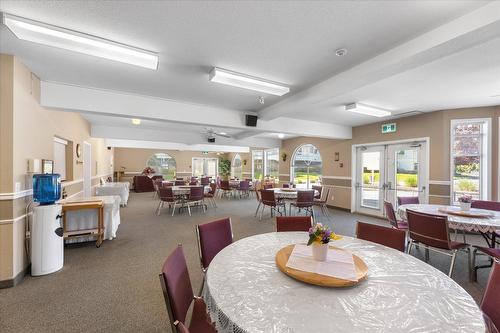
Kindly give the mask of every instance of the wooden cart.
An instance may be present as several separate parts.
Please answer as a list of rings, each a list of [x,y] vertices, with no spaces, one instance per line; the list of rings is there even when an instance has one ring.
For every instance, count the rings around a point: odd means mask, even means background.
[[[103,218],[104,205],[102,200],[97,200],[95,201],[69,202],[62,205],[63,221],[63,235],[64,239],[78,238],[80,237],[97,236],[96,247],[100,247],[103,241],[104,235],[104,216]],[[98,224],[96,228],[91,229],[71,230],[67,231],[66,218],[66,211],[84,210],[85,209],[96,209],[98,212]]]

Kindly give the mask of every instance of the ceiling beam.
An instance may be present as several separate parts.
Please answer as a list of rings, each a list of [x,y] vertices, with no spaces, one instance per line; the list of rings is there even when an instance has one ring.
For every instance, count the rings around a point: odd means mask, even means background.
[[[106,146],[110,147],[127,148],[159,149],[171,150],[194,151],[221,152],[230,152],[247,153],[250,151],[250,147],[240,146],[209,145],[208,144],[190,145],[180,143],[165,142],[149,141],[135,140],[113,139],[106,139]]]
[[[271,148],[280,147],[282,140],[269,138],[250,138],[243,140],[239,140],[217,136],[215,143],[208,143],[206,135],[202,133],[179,131],[171,131],[143,128],[137,128],[97,125],[91,125],[91,136],[96,138],[144,141],[178,143],[187,145],[226,146],[253,147]]]
[[[337,97],[365,86],[369,85],[414,68],[419,67],[439,59],[490,40],[500,36],[500,2],[492,0],[492,2],[448,23],[438,27],[365,62],[285,99],[260,111],[258,116],[264,120],[271,120],[289,115],[315,107],[320,104],[324,105]]]
[[[41,86],[41,106],[66,111],[73,111],[132,118],[138,118],[161,121],[166,121],[184,124],[190,124],[241,129],[258,133],[267,132],[276,132],[300,136],[307,136],[337,139],[350,139],[352,135],[352,127],[311,121],[305,121],[288,118],[277,120],[265,121],[259,119],[257,127],[245,127],[245,114],[249,112],[219,108],[153,97],[120,92],[42,81]]]

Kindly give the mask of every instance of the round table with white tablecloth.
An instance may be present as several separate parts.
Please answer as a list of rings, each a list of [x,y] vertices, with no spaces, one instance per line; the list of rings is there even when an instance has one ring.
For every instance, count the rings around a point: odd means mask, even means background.
[[[472,297],[459,285],[443,273],[422,261],[406,254],[381,245],[349,237],[333,242],[334,246],[348,250],[360,257],[368,265],[368,277],[357,286],[346,288],[330,288],[313,286],[295,280],[282,273],[275,264],[275,253],[287,245],[306,242],[309,236],[303,232],[283,232],[262,234],[242,239],[223,249],[212,261],[207,272],[204,294],[212,320],[216,322],[218,332],[388,332],[486,332],[481,312]]]
[[[275,191],[275,195],[276,199],[293,200],[297,199],[297,195],[299,191],[307,191],[306,189],[286,188],[272,188],[273,189],[269,189]],[[319,191],[318,190],[314,190],[314,194],[315,196],[319,195]]]

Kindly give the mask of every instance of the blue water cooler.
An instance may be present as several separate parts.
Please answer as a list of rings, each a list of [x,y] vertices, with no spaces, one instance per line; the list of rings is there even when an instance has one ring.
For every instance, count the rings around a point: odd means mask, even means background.
[[[49,274],[59,270],[63,267],[64,259],[64,242],[61,225],[62,211],[62,205],[54,203],[60,199],[61,189],[60,174],[37,174],[33,176],[33,200],[36,204],[33,208],[33,220],[31,228],[31,274],[34,276]]]

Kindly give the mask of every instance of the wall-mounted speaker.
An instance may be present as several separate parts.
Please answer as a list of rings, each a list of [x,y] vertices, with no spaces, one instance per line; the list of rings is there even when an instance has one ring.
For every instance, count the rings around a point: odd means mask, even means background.
[[[257,126],[257,122],[258,116],[252,115],[247,115],[249,114],[245,115],[245,125],[251,127],[255,127]]]

